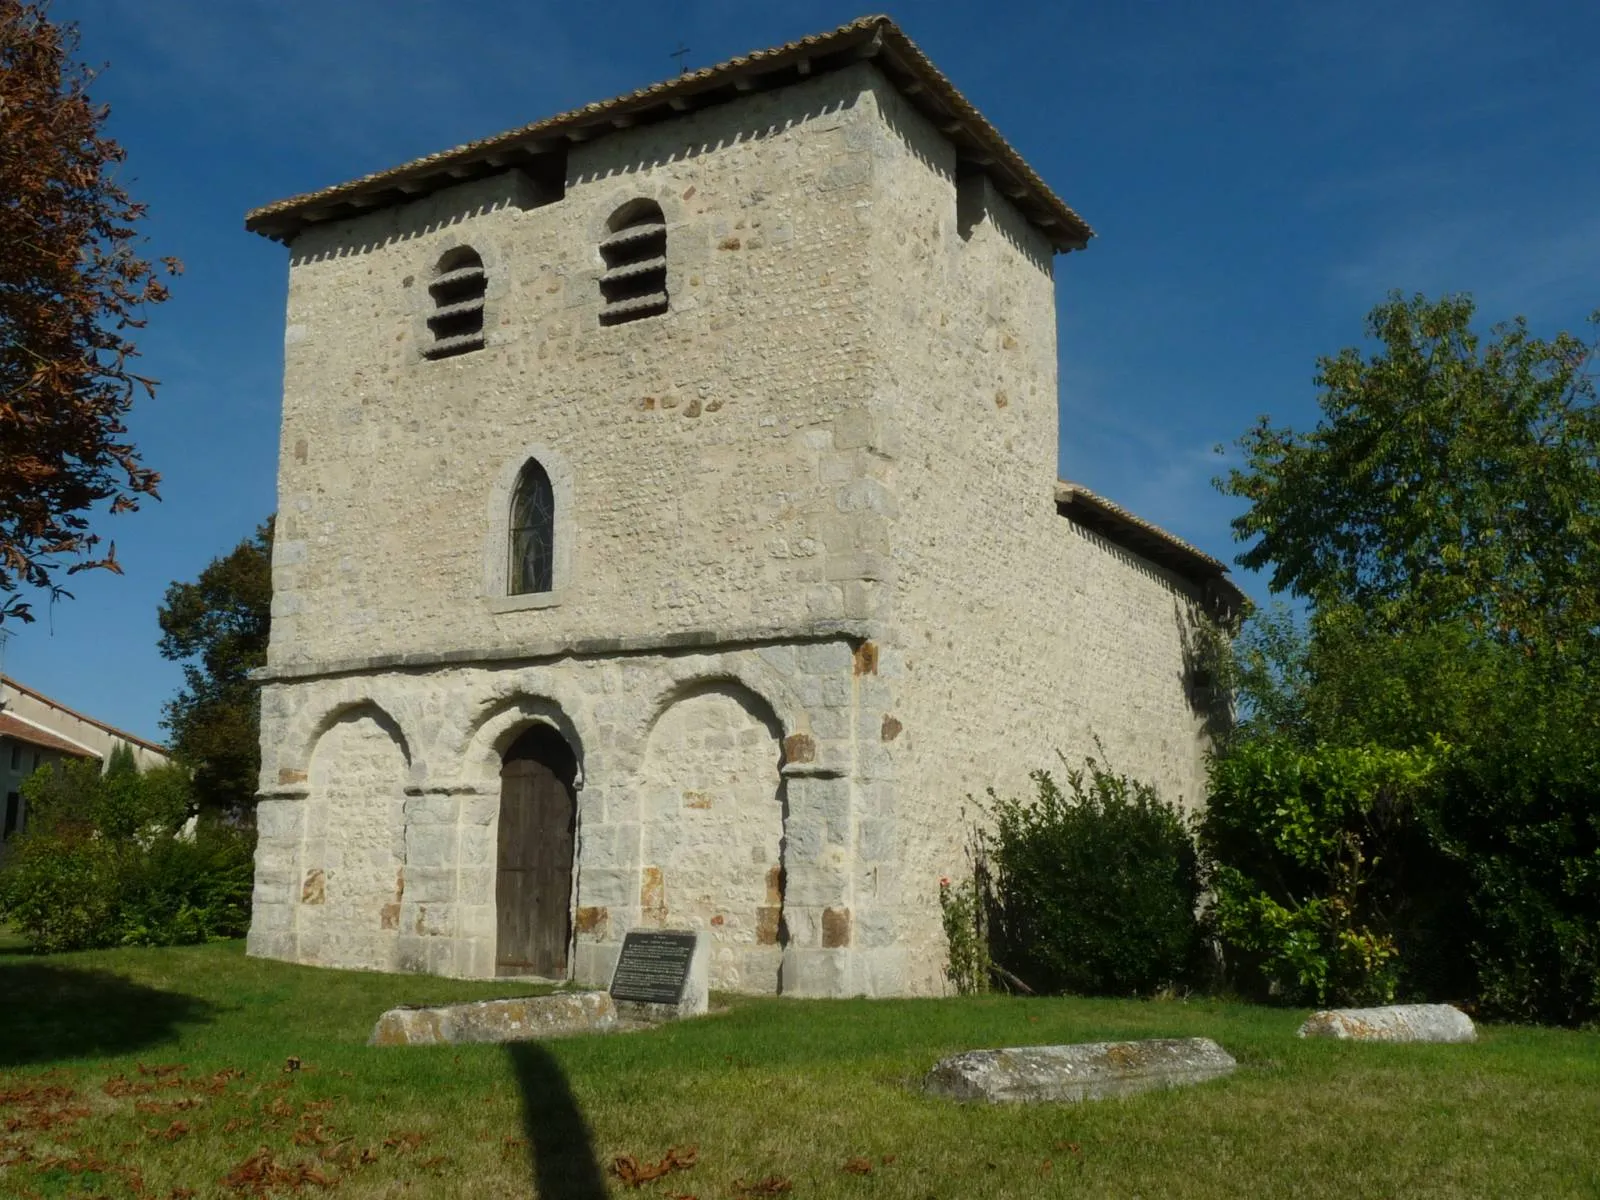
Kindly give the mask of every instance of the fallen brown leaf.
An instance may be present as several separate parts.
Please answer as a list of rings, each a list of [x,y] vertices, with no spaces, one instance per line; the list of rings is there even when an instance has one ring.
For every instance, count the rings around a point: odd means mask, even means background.
[[[155,1090],[155,1084],[130,1081],[120,1074],[107,1079],[102,1086],[102,1091],[107,1095],[114,1098],[121,1098],[131,1095],[147,1094]]]
[[[631,1155],[618,1155],[613,1160],[610,1170],[624,1185],[635,1188],[673,1172],[692,1168],[697,1163],[698,1149],[695,1145],[682,1150],[677,1147],[670,1147],[664,1157],[657,1163],[641,1162]]]
[[[780,1195],[792,1191],[792,1180],[785,1177],[769,1176],[751,1183],[736,1180],[734,1186],[736,1195],[742,1198]]]
[[[160,1077],[165,1077],[185,1072],[189,1069],[186,1064],[170,1064],[148,1065],[141,1063],[136,1063],[137,1070],[140,1075]]]
[[[264,1146],[239,1164],[220,1181],[224,1187],[237,1192],[252,1192],[259,1197],[273,1190],[300,1191],[308,1183],[325,1189],[336,1181],[311,1163],[279,1164],[269,1148]]]
[[[863,1176],[871,1173],[873,1169],[873,1164],[869,1158],[858,1156],[846,1160],[841,1169],[845,1172]]]

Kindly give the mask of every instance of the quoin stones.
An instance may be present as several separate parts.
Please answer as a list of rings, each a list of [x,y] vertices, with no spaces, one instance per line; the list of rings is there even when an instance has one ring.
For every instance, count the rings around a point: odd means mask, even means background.
[[[934,994],[947,987],[937,880],[960,869],[965,795],[1027,788],[1027,769],[1051,751],[1087,752],[1097,735],[1118,764],[1185,805],[1203,796],[1207,724],[1220,702],[1193,653],[1203,627],[1232,619],[1242,600],[1221,563],[1091,491],[1056,479],[1059,425],[1054,273],[1093,233],[889,19],[871,18],[249,213],[247,227],[288,247],[289,274],[271,640],[261,683],[262,766],[251,953],[296,962],[481,978],[516,976],[607,987],[631,930],[685,929],[704,936],[711,989],[824,996]]]
[[[1204,1038],[1184,1038],[969,1051],[940,1061],[923,1081],[926,1093],[955,1100],[1000,1103],[1093,1100],[1200,1083],[1232,1074],[1237,1062],[1214,1041]]]
[[[1297,1036],[1362,1041],[1397,1042],[1469,1043],[1476,1040],[1475,1026],[1467,1015],[1453,1006],[1440,1004],[1420,1004],[1364,1008],[1327,1010],[1312,1014],[1300,1027]]]

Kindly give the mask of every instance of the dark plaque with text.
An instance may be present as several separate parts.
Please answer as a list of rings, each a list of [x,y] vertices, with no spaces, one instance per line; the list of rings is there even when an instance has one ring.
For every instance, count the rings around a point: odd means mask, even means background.
[[[688,977],[697,938],[693,932],[635,930],[626,934],[609,991],[614,1000],[661,1004],[677,1004],[681,999]]]

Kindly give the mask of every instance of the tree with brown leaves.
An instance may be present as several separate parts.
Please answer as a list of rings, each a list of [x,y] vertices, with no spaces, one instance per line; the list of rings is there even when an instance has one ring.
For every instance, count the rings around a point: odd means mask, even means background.
[[[86,94],[95,73],[76,61],[77,28],[50,22],[47,1],[0,0],[0,620],[32,620],[21,590],[26,586],[65,596],[58,577],[94,567],[118,570],[113,543],[102,552],[89,515],[103,504],[111,514],[135,509],[143,496],[157,496],[158,474],[142,464],[124,423],[138,389],[153,397],[154,381],[134,372],[132,331],[144,328],[146,307],[168,298],[159,276],[182,270],[175,258],[153,264],[140,256],[134,226],[145,212],[116,181],[116,169],[126,156],[122,146],[100,132],[109,112]]]

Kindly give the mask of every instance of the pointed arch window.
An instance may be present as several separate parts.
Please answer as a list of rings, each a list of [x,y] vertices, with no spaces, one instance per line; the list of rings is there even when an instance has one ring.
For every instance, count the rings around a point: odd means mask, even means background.
[[[480,349],[485,345],[484,309],[487,286],[487,275],[481,256],[470,247],[464,246],[449,251],[439,260],[428,288],[434,306],[426,321],[434,339],[424,352],[429,359],[444,358]]]
[[[614,325],[662,314],[668,310],[667,271],[667,227],[659,203],[643,199],[630,202],[617,210],[607,222],[607,233],[599,247],[606,269],[599,279],[604,304],[600,316],[601,324]]]
[[[554,588],[554,497],[550,476],[537,460],[531,459],[521,468],[513,494],[509,531],[508,594],[515,595],[549,592]]]

